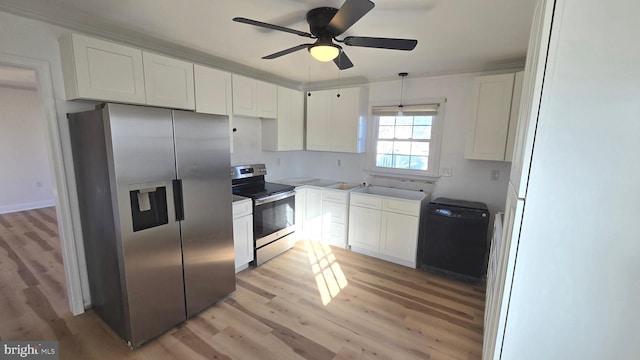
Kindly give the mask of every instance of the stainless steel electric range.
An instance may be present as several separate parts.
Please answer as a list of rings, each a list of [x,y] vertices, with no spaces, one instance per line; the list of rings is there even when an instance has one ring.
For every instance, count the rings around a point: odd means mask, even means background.
[[[258,266],[289,249],[295,244],[295,187],[282,184],[265,182],[266,168],[265,164],[252,164],[232,167],[232,188],[233,194],[251,198],[253,202],[254,252],[254,260],[251,265]]]

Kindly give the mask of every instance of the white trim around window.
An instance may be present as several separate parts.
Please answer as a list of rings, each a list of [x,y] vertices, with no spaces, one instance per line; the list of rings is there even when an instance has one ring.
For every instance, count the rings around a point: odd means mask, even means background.
[[[367,171],[372,174],[392,177],[416,179],[435,180],[439,177],[439,167],[446,98],[426,99],[413,101],[402,108],[402,116],[409,117],[422,115],[431,117],[431,134],[427,140],[413,139],[412,135],[398,136],[383,135],[379,134],[381,117],[387,117],[384,121],[389,122],[397,113],[400,107],[387,103],[372,103],[370,110],[371,125],[368,134]],[[386,143],[381,145],[388,145],[389,141],[393,141],[395,147],[399,144],[418,146],[428,145],[427,170],[415,170],[403,168],[396,168],[395,157],[391,166],[387,167],[377,166],[382,162],[379,155],[378,141]],[[413,160],[405,160],[411,162],[413,167],[418,167]],[[422,157],[417,160],[426,159]]]

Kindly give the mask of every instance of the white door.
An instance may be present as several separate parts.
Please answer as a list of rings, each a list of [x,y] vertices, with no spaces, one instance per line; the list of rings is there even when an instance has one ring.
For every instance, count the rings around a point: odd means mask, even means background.
[[[376,209],[365,208],[357,206],[349,206],[349,220],[348,241],[349,245],[355,248],[359,248],[375,252],[379,252],[380,246],[380,237],[381,211]]]
[[[498,256],[498,263],[496,268],[495,277],[492,281],[493,287],[491,291],[493,295],[491,302],[486,304],[485,327],[483,351],[483,359],[487,360],[496,359],[500,359],[501,347],[505,329],[507,313],[513,278],[514,270],[524,206],[524,200],[518,198],[514,187],[510,182],[505,209],[503,233],[500,243],[500,248]]]
[[[418,217],[383,211],[381,217],[381,226],[380,253],[410,262],[415,264],[416,260],[418,229]]]
[[[235,255],[235,264],[236,272],[253,260],[253,220],[252,215],[247,215],[233,220],[234,251]]]
[[[550,5],[545,1],[538,1],[534,14],[532,28],[528,48],[518,117],[515,142],[511,168],[510,181],[514,184],[518,197],[525,198],[527,182],[533,149],[533,143],[537,122],[548,50],[553,10],[553,0]]]
[[[305,233],[308,239],[311,240],[317,241],[321,240],[322,230],[322,204],[321,189],[309,188],[306,191],[305,218]]]
[[[196,112],[202,113],[228,115],[230,114],[232,100],[231,97],[231,74],[219,70],[198,65],[194,65],[195,101]]]
[[[332,151],[343,152],[357,152],[359,115],[359,97],[360,95],[359,88],[348,88],[350,89],[334,90],[331,95],[331,138],[330,147]],[[341,97],[336,97],[338,92]]]
[[[144,71],[146,99],[148,105],[172,108],[191,110],[195,109],[194,83],[193,64],[183,61],[147,52],[143,52]]]
[[[314,91],[307,98],[307,143],[306,150],[326,151],[330,150],[331,116],[331,91]]]
[[[257,111],[256,88],[257,84],[256,80],[245,77],[239,75],[233,74],[232,77],[233,111],[233,115],[238,115],[254,117],[257,116]]]

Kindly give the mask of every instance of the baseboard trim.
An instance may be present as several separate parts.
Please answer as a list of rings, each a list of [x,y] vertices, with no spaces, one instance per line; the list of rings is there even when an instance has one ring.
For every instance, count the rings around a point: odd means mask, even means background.
[[[49,200],[26,203],[17,204],[0,206],[0,214],[3,214],[23,211],[36,209],[55,206],[55,201],[52,199]]]

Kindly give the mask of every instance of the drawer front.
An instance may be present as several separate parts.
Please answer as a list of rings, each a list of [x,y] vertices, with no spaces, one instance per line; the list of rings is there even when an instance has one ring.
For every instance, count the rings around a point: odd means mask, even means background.
[[[356,206],[374,209],[381,209],[382,204],[382,200],[379,196],[374,196],[352,193],[350,196],[350,206]]]
[[[250,214],[252,214],[252,201],[250,200],[244,200],[240,201],[234,202],[232,207],[233,209],[233,218],[236,219],[236,218]]]
[[[323,210],[322,208],[323,216],[323,221],[328,218],[332,222],[342,223],[345,224],[347,219],[347,205],[339,203],[331,202],[327,201],[323,201]]]
[[[420,202],[415,201],[411,201],[392,199],[388,199],[386,198],[382,200],[382,210],[397,213],[415,216],[419,216],[420,210]]]
[[[323,201],[328,201],[340,203],[345,204],[347,204],[347,192],[343,191],[339,191],[329,190],[323,189],[322,197]]]

